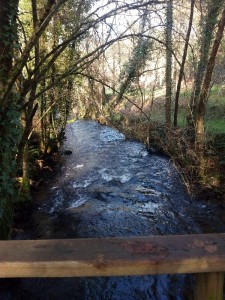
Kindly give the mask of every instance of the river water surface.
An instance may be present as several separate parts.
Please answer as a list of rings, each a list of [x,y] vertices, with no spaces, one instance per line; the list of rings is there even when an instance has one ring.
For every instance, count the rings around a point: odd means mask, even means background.
[[[75,238],[127,236],[185,234],[207,232],[225,232],[225,225],[223,213],[225,206],[193,199],[188,194],[174,166],[169,159],[149,153],[143,144],[132,141],[126,140],[124,135],[109,127],[101,125],[93,121],[78,121],[66,127],[66,140],[61,150],[63,159],[63,163],[55,177],[42,186],[36,197],[36,207],[31,217],[35,227],[19,234],[16,238],[28,239]],[[147,300],[192,299],[191,287],[193,283],[192,277],[183,275],[176,276],[161,275],[163,276],[147,276],[96,278],[39,279],[13,279],[0,281],[0,299],[46,299],[104,300]],[[72,155],[64,155],[68,150],[72,151]]]

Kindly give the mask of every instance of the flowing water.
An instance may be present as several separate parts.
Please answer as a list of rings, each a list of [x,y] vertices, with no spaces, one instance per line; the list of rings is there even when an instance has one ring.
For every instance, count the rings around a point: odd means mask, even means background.
[[[184,234],[206,232],[225,232],[224,206],[193,199],[189,196],[174,166],[169,159],[149,153],[143,144],[132,141],[126,140],[124,135],[109,127],[101,125],[93,121],[78,121],[67,126],[66,133],[66,140],[62,148],[63,163],[55,177],[42,186],[36,197],[36,206],[31,216],[34,226],[23,233],[18,234],[17,238],[24,239],[79,238],[125,236]],[[13,279],[0,281],[0,299],[46,299],[104,300],[147,300],[192,299],[190,286],[194,286],[192,277],[184,275],[162,276],[148,276],[53,279]],[[72,151],[72,155],[64,155],[68,150]]]

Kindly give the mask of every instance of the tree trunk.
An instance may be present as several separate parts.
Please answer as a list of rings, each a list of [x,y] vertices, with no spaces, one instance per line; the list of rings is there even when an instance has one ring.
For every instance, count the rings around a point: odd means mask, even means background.
[[[12,69],[12,64],[14,44],[17,39],[17,32],[16,19],[18,7],[18,0],[0,0],[0,104],[6,88],[9,74]],[[1,111],[3,108],[1,106]]]
[[[192,0],[191,3],[190,15],[189,19],[189,23],[187,32],[185,40],[185,44],[183,54],[182,61],[180,69],[177,87],[175,99],[174,119],[174,124],[175,128],[177,126],[178,110],[179,102],[179,98],[181,86],[182,81],[184,73],[184,68],[186,60],[187,53],[190,36],[192,25],[193,21],[194,9],[195,0]]]
[[[8,81],[8,85],[3,98],[0,98],[0,106],[4,107],[7,106],[8,101],[10,101],[9,99],[9,95],[15,83],[21,74],[24,67],[26,65],[32,50],[35,46],[39,40],[41,36],[49,24],[53,16],[58,10],[61,6],[66,0],[57,0],[59,1],[52,0],[48,0],[45,6],[45,8],[36,28],[33,33],[25,48],[21,54],[21,57],[17,62]],[[17,2],[19,1],[17,0],[12,0],[8,2]],[[6,2],[5,0],[1,0],[1,1]]]
[[[190,108],[191,110],[190,115],[188,118],[189,125],[193,128],[197,118],[197,112],[200,94],[201,92],[201,88],[206,68],[212,39],[215,26],[217,23],[217,17],[219,13],[221,8],[225,4],[220,0],[212,0],[209,1],[207,14],[204,19],[202,26],[203,26],[201,39],[200,42],[201,47],[200,52],[200,56],[197,68],[193,92],[190,101]]]
[[[204,120],[206,101],[209,91],[214,67],[217,54],[223,35],[225,24],[225,9],[224,7],[221,18],[219,22],[217,31],[215,39],[212,48],[210,56],[208,61],[205,75],[201,90],[198,108],[198,110],[196,122],[196,142],[198,151],[202,152],[203,151],[204,143]]]
[[[166,93],[165,108],[165,112],[166,126],[170,126],[171,124],[171,109],[172,89],[172,42],[172,38],[173,18],[173,0],[168,0],[167,3],[167,10],[166,31],[166,80]]]
[[[21,184],[20,183],[19,195],[18,199],[21,201],[26,201],[30,200],[30,173],[29,156],[28,145],[27,142],[23,148],[22,159],[22,175],[23,173]]]
[[[19,118],[14,104],[15,100],[15,96],[10,90],[7,107],[0,105],[0,178],[1,176],[0,185],[0,239],[7,238],[11,228],[13,217],[13,201],[15,170],[15,144],[17,140],[18,133],[15,129],[15,124]],[[12,70],[12,64],[14,48],[17,38],[17,32],[16,19],[18,7],[18,0],[0,0],[0,102],[1,104],[7,87],[8,79]]]
[[[30,199],[30,172],[29,153],[28,138],[31,132],[33,123],[33,119],[38,107],[37,103],[35,106],[34,102],[37,86],[37,81],[38,71],[34,75],[34,81],[30,88],[30,93],[28,101],[26,107],[23,109],[21,118],[22,120],[21,124],[23,129],[23,133],[20,141],[18,145],[17,163],[22,166],[22,180],[20,188],[19,195],[20,200],[26,201]],[[37,5],[36,0],[32,0],[32,8],[33,28],[36,32],[38,24]],[[35,59],[34,68],[37,68],[39,61],[39,42],[38,40],[34,47],[35,55]]]

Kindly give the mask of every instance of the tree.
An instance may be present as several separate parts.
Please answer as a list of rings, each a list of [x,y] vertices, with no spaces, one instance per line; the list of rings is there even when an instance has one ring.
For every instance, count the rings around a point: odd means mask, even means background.
[[[12,202],[15,182],[14,180],[15,174],[15,161],[14,159],[16,151],[16,141],[15,139],[18,135],[17,127],[19,118],[16,107],[16,94],[15,90],[10,90],[10,97],[11,101],[5,106],[1,105],[0,109],[0,185],[0,238],[6,238],[11,227],[12,221],[12,212],[13,206]],[[3,96],[7,88],[7,81],[12,71],[12,67],[14,52],[17,46],[16,39],[17,41],[17,28],[16,21],[18,5],[18,1],[14,0],[1,0],[0,3],[0,103],[2,103]]]
[[[0,0],[0,50],[2,54],[0,58],[0,154],[0,161],[3,167],[0,172],[0,182],[2,193],[8,194],[9,178],[13,178],[12,168],[8,161],[16,161],[22,179],[21,192],[29,194],[30,176],[29,172],[30,160],[30,142],[33,132],[38,138],[38,150],[43,156],[52,151],[57,143],[61,128],[65,126],[72,100],[73,91],[87,88],[97,95],[89,97],[100,112],[106,100],[105,86],[114,92],[113,97],[107,96],[107,100],[114,98],[115,105],[120,103],[129,88],[137,87],[143,77],[149,85],[157,85],[154,76],[161,69],[166,70],[166,125],[171,126],[172,64],[172,56],[177,63],[181,60],[175,103],[174,125],[177,125],[178,102],[183,78],[187,68],[185,64],[188,53],[193,16],[195,0],[191,0],[188,29],[182,29],[185,40],[182,53],[179,49],[180,41],[172,44],[172,34],[182,35],[174,20],[174,10],[178,8],[177,1],[171,0],[163,1],[151,0],[130,1],[126,3],[122,1],[111,1],[101,3],[90,0],[35,0],[29,1],[25,0],[18,2],[21,6],[26,5],[26,15],[22,9],[21,14],[17,15],[18,0]],[[198,104],[205,105],[205,95],[202,91],[203,86],[206,91],[208,87],[207,80],[211,80],[210,68],[204,68],[208,60],[214,34],[213,32],[222,6],[219,0],[212,0],[203,8],[206,16],[203,21],[204,27],[202,31],[200,54],[193,96],[193,107]],[[110,47],[117,44],[122,50],[125,39],[130,41],[131,49],[126,49],[128,43],[123,47],[126,51],[123,58],[114,55],[109,60]],[[124,17],[129,11],[135,11],[126,27]],[[164,19],[165,9],[167,13],[166,18],[166,36],[162,28]],[[196,115],[205,114],[200,105]],[[113,80],[110,81],[109,68],[113,74]],[[166,58],[160,54],[166,48]],[[20,122],[20,134],[15,134]],[[142,100],[141,109],[145,107]],[[122,14],[123,22],[119,23]],[[119,67],[115,67],[117,59]],[[83,75],[89,79],[84,81]],[[160,81],[161,86],[165,83]]]
[[[200,154],[202,154],[203,149],[204,145],[204,119],[206,103],[209,92],[214,68],[217,55],[218,51],[223,35],[225,24],[225,8],[224,8],[220,19],[218,23],[218,26],[215,38],[212,47],[209,58],[207,64],[203,82],[202,85],[199,99],[197,115],[196,122],[196,139],[197,149]]]
[[[202,32],[200,38],[199,45],[200,43],[200,56],[198,62],[195,78],[194,86],[192,94],[190,101],[190,106],[191,114],[188,119],[189,120],[189,124],[192,128],[196,122],[199,97],[201,92],[201,88],[206,68],[209,55],[210,48],[212,41],[213,37],[214,29],[217,23],[217,18],[220,11],[224,4],[222,0],[212,0],[208,2],[206,9],[206,13],[202,21],[201,28]]]
[[[25,12],[29,22],[23,22],[24,14],[18,15],[18,0],[0,0],[0,125],[0,161],[1,165],[0,176],[0,228],[1,232],[7,232],[9,228],[8,223],[3,221],[7,207],[6,203],[11,203],[8,199],[12,197],[16,166],[16,162],[23,179],[23,185],[22,189],[26,190],[29,184],[29,176],[28,172],[29,162],[29,139],[33,131],[41,127],[45,131],[46,145],[54,136],[58,125],[66,119],[65,115],[68,114],[68,101],[64,101],[65,95],[69,94],[73,86],[73,78],[80,72],[84,70],[110,46],[116,41],[121,38],[122,34],[118,37],[111,37],[99,46],[87,52],[80,46],[86,37],[101,24],[117,14],[123,14],[130,10],[136,10],[151,5],[164,3],[164,1],[135,1],[129,4],[121,2],[102,4],[104,11],[101,6],[95,7],[90,5],[95,1],[88,0],[84,1],[61,0],[19,1],[20,5],[30,5],[30,14]],[[57,26],[57,33],[52,26],[54,22]],[[22,126],[18,126],[20,119]],[[21,132],[16,131],[20,128]]]
[[[116,99],[115,100],[115,106],[119,104],[121,101],[125,92],[132,82],[133,81],[139,77],[139,73],[144,66],[149,55],[149,52],[152,44],[150,40],[146,38],[139,38],[137,44],[134,48],[132,54],[132,55],[129,61],[125,66],[124,72],[123,73],[121,82]]]
[[[191,4],[189,21],[188,28],[185,40],[185,45],[184,47],[182,61],[179,73],[179,75],[176,92],[175,99],[174,118],[174,124],[175,128],[177,126],[178,110],[179,102],[179,98],[181,87],[182,80],[184,76],[184,70],[187,54],[188,47],[191,31],[193,21],[194,9],[195,0],[191,0]]]
[[[165,113],[166,125],[169,126],[171,125],[171,110],[172,90],[172,51],[171,53],[172,47],[172,39],[173,19],[173,0],[167,0],[167,5],[166,26],[166,80],[166,94],[165,109]]]

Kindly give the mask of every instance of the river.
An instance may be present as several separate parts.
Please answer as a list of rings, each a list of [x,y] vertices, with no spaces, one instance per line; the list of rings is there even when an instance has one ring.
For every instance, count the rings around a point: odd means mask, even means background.
[[[35,197],[35,206],[30,216],[33,226],[17,234],[16,239],[38,239],[103,237],[182,234],[209,232],[225,232],[224,205],[211,201],[203,201],[191,197],[187,192],[175,167],[168,158],[149,153],[143,144],[133,141],[127,140],[123,134],[112,128],[98,124],[97,122],[80,120],[68,125],[66,129],[66,139],[61,149],[62,157],[62,164],[54,177],[43,184]],[[193,278],[189,275],[159,276],[145,276],[97,278],[33,279],[0,279],[0,299],[30,299],[102,300],[164,300],[175,299],[179,300],[192,299]],[[69,151],[71,155],[64,155]]]

